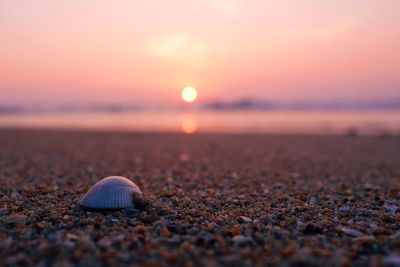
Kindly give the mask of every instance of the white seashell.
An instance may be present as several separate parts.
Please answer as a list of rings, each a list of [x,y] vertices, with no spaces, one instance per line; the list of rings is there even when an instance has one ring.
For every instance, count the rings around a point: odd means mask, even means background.
[[[109,176],[99,181],[89,189],[89,191],[80,199],[79,204],[82,208],[89,209],[99,209],[99,210],[132,208],[134,205],[132,197],[132,194],[137,193],[142,195],[141,191],[138,186],[128,179],[120,176]]]

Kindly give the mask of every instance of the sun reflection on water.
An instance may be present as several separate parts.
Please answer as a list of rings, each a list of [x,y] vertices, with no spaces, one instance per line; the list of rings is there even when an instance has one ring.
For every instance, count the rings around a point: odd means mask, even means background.
[[[181,127],[182,132],[186,134],[192,134],[196,133],[198,129],[197,125],[197,121],[195,117],[193,116],[187,116],[182,120]]]

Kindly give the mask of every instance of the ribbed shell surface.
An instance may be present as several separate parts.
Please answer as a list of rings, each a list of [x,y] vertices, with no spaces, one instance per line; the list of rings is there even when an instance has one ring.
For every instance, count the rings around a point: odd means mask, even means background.
[[[131,181],[123,177],[117,176],[112,176],[104,178],[91,187],[87,193],[82,197],[79,203],[81,207],[89,209],[118,209],[129,208],[133,207],[132,198],[132,193],[137,193],[141,194],[141,192],[137,185]]]

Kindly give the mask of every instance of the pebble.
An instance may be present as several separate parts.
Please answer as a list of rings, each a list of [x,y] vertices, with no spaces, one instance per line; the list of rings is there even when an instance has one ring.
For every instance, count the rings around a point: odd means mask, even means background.
[[[390,267],[400,267],[400,256],[398,255],[392,255],[394,256],[389,256],[384,259],[384,262],[385,266]]]
[[[374,236],[362,235],[360,236],[359,236],[353,239],[352,242],[362,245],[368,244],[372,244],[372,243],[376,242],[376,238]]]
[[[71,233],[67,233],[66,237],[71,240],[77,240],[80,238],[76,235]]]
[[[20,214],[13,214],[8,216],[3,219],[3,222],[7,224],[24,224],[28,217],[24,215]]]
[[[392,205],[390,206],[386,206],[385,208],[387,212],[391,214],[394,214],[400,209],[396,206]]]
[[[242,223],[247,223],[252,222],[252,219],[249,218],[244,216],[239,216],[238,221]]]
[[[351,228],[345,227],[341,227],[339,230],[344,233],[350,236],[357,237],[361,236],[362,234],[363,236],[363,233],[357,230]]]
[[[248,243],[252,243],[253,241],[254,240],[250,237],[248,237],[241,235],[237,235],[232,238],[234,239],[232,239],[236,246],[237,245],[243,245]]]
[[[17,192],[12,192],[10,196],[11,196],[12,199],[20,199],[21,198],[21,194]]]
[[[6,208],[1,208],[0,211],[0,217],[4,216],[8,214],[9,214],[9,210]]]
[[[389,236],[389,239],[393,240],[396,239],[400,241],[400,231],[397,231],[397,232]]]
[[[112,218],[111,221],[114,225],[121,223],[120,222],[118,219],[114,218]]]
[[[97,243],[100,247],[107,249],[107,248],[111,247],[112,243],[112,240],[108,237],[104,237],[100,239]]]
[[[76,242],[75,242],[72,240],[67,239],[64,243],[63,242],[64,246],[70,249],[74,248],[76,246]]]
[[[281,182],[277,182],[273,184],[272,188],[275,190],[282,190],[286,188],[286,185],[283,183]]]
[[[312,196],[308,202],[308,204],[314,206],[316,203],[317,202],[315,198],[313,197]]]
[[[351,210],[352,209],[348,206],[341,206],[339,209],[339,211],[344,212],[350,212]]]
[[[367,182],[365,184],[364,182],[363,188],[365,191],[369,191],[373,189],[373,187],[371,183]]]
[[[116,133],[95,133],[0,130],[0,215],[0,266],[129,266],[133,265],[148,266],[204,266],[354,266],[391,266],[397,266],[400,243],[400,224],[398,178],[400,162],[400,153],[395,153],[400,145],[400,139],[380,140],[369,138],[346,139],[338,136],[321,137],[239,136],[196,135],[189,138],[177,135]],[[138,184],[146,195],[142,208],[134,207],[120,211],[85,211],[76,206],[80,198],[100,176],[113,173],[128,176]],[[23,220],[8,224],[3,220],[16,214],[25,216]],[[374,181],[372,190],[364,190],[363,182],[369,180]],[[4,161],[4,153],[12,153],[13,160]],[[217,146],[211,150],[207,145],[211,139]],[[183,153],[190,155],[189,159],[179,157]],[[134,162],[135,156],[141,159]]]

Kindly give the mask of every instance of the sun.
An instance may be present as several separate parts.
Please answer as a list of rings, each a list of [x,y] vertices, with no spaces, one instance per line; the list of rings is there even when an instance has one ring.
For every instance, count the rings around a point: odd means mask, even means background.
[[[185,102],[190,103],[195,101],[198,95],[197,91],[194,87],[188,86],[183,89],[181,94],[182,98]]]

